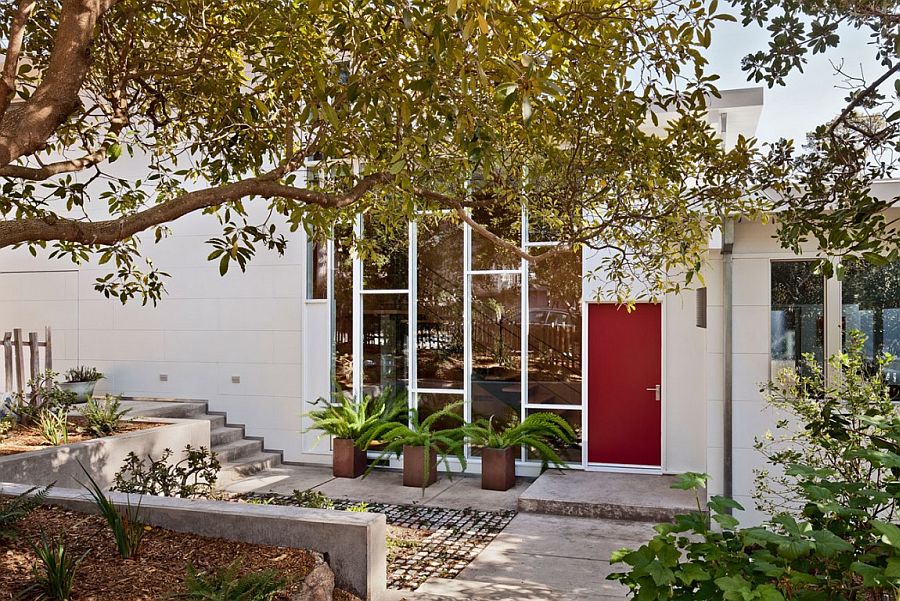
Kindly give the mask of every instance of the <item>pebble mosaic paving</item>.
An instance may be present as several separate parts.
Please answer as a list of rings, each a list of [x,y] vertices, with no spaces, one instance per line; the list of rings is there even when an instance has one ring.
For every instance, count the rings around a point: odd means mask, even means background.
[[[367,503],[367,511],[385,514],[388,527],[388,588],[413,591],[431,577],[454,578],[506,527],[515,515],[516,511],[478,511],[470,509],[451,509],[425,506]],[[271,493],[253,493],[241,496],[246,500],[283,505],[299,505],[295,497]],[[335,510],[346,510],[359,502],[347,500],[333,500]]]

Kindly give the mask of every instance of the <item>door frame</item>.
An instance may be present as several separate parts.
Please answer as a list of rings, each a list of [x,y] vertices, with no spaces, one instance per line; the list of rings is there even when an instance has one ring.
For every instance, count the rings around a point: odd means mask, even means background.
[[[593,463],[588,461],[588,452],[590,436],[589,424],[590,400],[588,392],[589,388],[589,366],[590,340],[588,322],[590,318],[589,306],[593,304],[616,305],[616,301],[598,301],[592,302],[584,301],[582,306],[583,324],[583,339],[582,360],[583,372],[582,394],[584,399],[582,421],[582,429],[584,433],[583,450],[583,468],[587,471],[628,473],[661,474],[666,473],[666,459],[667,455],[666,442],[666,418],[668,390],[667,386],[666,361],[667,338],[666,333],[666,299],[664,298],[659,302],[660,308],[660,325],[661,331],[660,346],[660,383],[661,389],[660,412],[660,447],[661,453],[659,465],[632,465]],[[644,302],[635,304],[652,304]]]

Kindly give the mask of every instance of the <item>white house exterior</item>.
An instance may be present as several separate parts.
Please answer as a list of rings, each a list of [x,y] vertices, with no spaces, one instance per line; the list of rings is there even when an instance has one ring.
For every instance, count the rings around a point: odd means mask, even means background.
[[[577,428],[583,441],[566,456],[578,469],[645,471],[651,473],[708,472],[714,494],[727,488],[725,410],[731,406],[731,483],[733,496],[750,508],[754,466],[761,464],[752,442],[774,424],[776,416],[765,407],[758,390],[776,368],[793,365],[801,352],[831,353],[841,348],[842,322],[872,334],[875,350],[900,345],[900,293],[867,295],[867,279],[861,276],[849,283],[813,277],[800,260],[817,257],[814,247],[798,258],[780,248],[771,225],[741,221],[710,244],[704,292],[688,291],[653,306],[639,305],[632,315],[598,299],[595,284],[581,277],[594,266],[597,257],[563,257],[548,266],[535,267],[499,252],[464,226],[411,223],[402,239],[383,240],[387,257],[382,265],[365,265],[333,243],[324,248],[308,243],[302,230],[288,235],[287,253],[281,257],[262,251],[243,273],[235,269],[222,278],[208,261],[205,241],[217,233],[218,223],[208,216],[190,215],[174,223],[172,236],[147,249],[158,267],[171,275],[166,296],[156,307],[105,299],[93,290],[93,280],[107,270],[95,265],[76,266],[8,249],[0,252],[0,330],[53,328],[56,370],[79,364],[93,365],[106,374],[97,391],[137,396],[207,399],[212,410],[228,412],[229,422],[246,424],[247,434],[264,438],[266,448],[282,450],[285,462],[329,463],[328,440],[316,444],[301,417],[313,400],[330,394],[333,382],[355,394],[392,388],[405,390],[411,404],[428,409],[461,399],[466,417],[557,410]],[[762,106],[761,89],[728,91],[711,106],[710,118],[730,146],[739,134],[753,136]],[[545,243],[521,215],[521,243],[531,251]],[[522,456],[519,474],[536,474],[539,465]],[[470,470],[479,471],[478,458],[473,456]],[[730,344],[731,368],[724,361]]]

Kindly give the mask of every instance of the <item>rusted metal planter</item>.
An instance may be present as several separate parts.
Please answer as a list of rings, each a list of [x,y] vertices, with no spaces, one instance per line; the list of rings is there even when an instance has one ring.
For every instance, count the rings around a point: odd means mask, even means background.
[[[430,450],[429,457],[429,466],[427,482],[425,476],[425,469],[426,447],[422,446],[410,446],[404,445],[403,450],[403,485],[409,487],[414,487],[423,488],[429,486],[437,481],[437,454],[435,450]]]
[[[356,478],[360,476],[364,473],[367,466],[367,462],[366,451],[358,449],[352,439],[341,438],[333,439],[333,476],[343,478]]]
[[[505,491],[515,486],[515,461],[517,453],[517,449],[511,447],[506,449],[483,448],[481,457],[482,463],[482,470],[481,475],[482,483],[481,488],[486,490]]]

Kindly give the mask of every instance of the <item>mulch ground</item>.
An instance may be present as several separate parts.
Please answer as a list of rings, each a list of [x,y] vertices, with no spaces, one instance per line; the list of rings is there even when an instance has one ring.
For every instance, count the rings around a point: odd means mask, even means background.
[[[17,425],[5,436],[0,439],[0,456],[4,456],[53,447],[42,437],[39,427]],[[73,443],[96,438],[85,430],[85,421],[79,417],[69,418],[69,430],[68,443]],[[143,422],[120,421],[118,431],[113,435],[157,427],[161,424]]]
[[[302,581],[314,563],[313,556],[306,550],[235,542],[174,532],[150,527],[144,535],[138,558],[123,560],[118,555],[112,535],[105,521],[101,517],[75,513],[53,507],[41,507],[19,523],[20,534],[12,541],[0,539],[0,599],[15,599],[31,583],[32,571],[36,558],[31,549],[32,542],[40,539],[42,531],[52,538],[64,532],[67,543],[76,557],[88,552],[78,568],[72,601],[145,601],[169,599],[182,591],[188,563],[201,572],[226,567],[239,559],[242,573],[274,569],[289,583],[276,599],[285,600],[298,591]],[[336,589],[334,598],[339,601],[359,601],[354,595]]]

